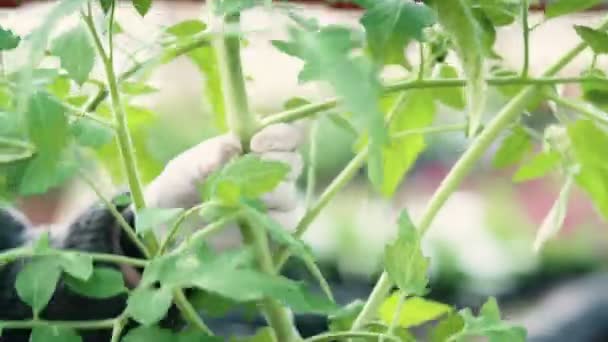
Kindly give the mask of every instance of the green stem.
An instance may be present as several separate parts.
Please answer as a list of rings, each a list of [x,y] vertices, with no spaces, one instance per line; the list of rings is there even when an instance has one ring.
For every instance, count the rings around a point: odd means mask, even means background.
[[[407,299],[407,295],[404,293],[402,293],[399,298],[398,304],[397,304],[393,318],[387,330],[387,334],[391,336],[394,336],[394,334],[399,322],[403,308]],[[379,341],[383,342],[383,340]]]
[[[553,101],[560,106],[562,106],[578,112],[588,118],[595,121],[596,120],[604,124],[608,124],[608,115],[604,112],[596,108],[589,104],[577,102],[557,95],[549,92],[547,92],[547,96]]]
[[[182,289],[178,289],[174,291],[174,300],[180,311],[186,320],[192,324],[195,327],[210,336],[214,335],[210,328],[203,321],[196,310],[188,300],[184,293]]]
[[[294,233],[297,238],[301,237],[321,211],[345,185],[353,179],[357,173],[366,162],[368,153],[368,148],[366,147],[355,156],[349,163],[331,183],[321,195],[315,204],[315,205],[310,208],[299,222]],[[280,270],[291,254],[287,247],[283,246],[276,254],[275,260],[276,270]]]
[[[123,331],[128,321],[128,316],[124,313],[123,313],[116,319],[115,320],[112,329],[112,333],[111,337],[110,342],[119,342]]]
[[[116,319],[107,319],[105,320],[77,321],[63,321],[41,320],[8,321],[0,321],[0,329],[13,329],[17,330],[22,329],[29,329],[39,327],[44,327],[49,326],[69,328],[77,330],[111,329],[114,325]]]
[[[134,245],[140,250],[145,258],[150,258],[150,253],[147,248],[140,240],[134,230],[124,218],[122,214],[118,212],[115,206],[103,195],[101,191],[88,176],[84,173],[80,171],[80,175],[84,182],[93,190],[96,195],[104,204],[117,221],[119,225],[123,231],[129,238]]]
[[[99,55],[102,61],[106,75],[111,101],[113,114],[117,125],[116,129],[116,133],[119,150],[127,178],[132,199],[136,211],[146,207],[142,184],[140,179],[135,157],[133,144],[128,127],[127,116],[121,101],[121,97],[118,88],[118,84],[113,64],[112,53],[113,47],[109,45],[110,54],[108,55],[104,49],[92,17],[90,3],[88,3],[87,14],[82,16],[90,32]],[[152,232],[147,232],[144,236],[144,242],[149,251],[153,254],[158,248],[158,244]],[[109,30],[107,34],[112,35],[112,30]]]
[[[225,36],[221,36],[212,40],[212,44],[216,53],[222,88],[226,110],[226,115],[229,127],[241,140],[243,145],[244,150],[248,150],[249,141],[258,128],[258,123],[256,118],[249,108],[240,54],[240,38],[235,35],[228,34]],[[228,25],[235,28],[239,26],[240,20],[240,16],[237,14],[228,16],[222,20],[218,20],[222,18],[213,17],[214,25],[224,27]],[[211,11],[213,11],[213,2],[211,2]]]
[[[306,189],[305,206],[306,210],[310,209],[314,195],[316,182],[316,164],[318,144],[317,143],[317,136],[319,128],[319,124],[318,119],[312,123],[309,138],[309,144],[308,163],[306,183]]]
[[[267,116],[261,120],[261,126],[265,127],[276,123],[296,121],[336,107],[342,101],[338,98],[333,98],[317,103],[308,104],[278,113]],[[485,81],[490,85],[495,86],[528,85],[547,85],[571,83],[604,83],[608,84],[608,80],[594,77],[566,77],[560,78],[550,77],[532,78],[510,77],[503,77],[501,78],[489,78]],[[413,89],[447,88],[456,87],[462,87],[466,86],[466,79],[424,79],[422,80],[406,80],[385,85],[383,88],[384,93],[388,94]]]
[[[439,126],[423,128],[405,130],[401,131],[391,134],[391,139],[398,139],[406,137],[411,135],[422,134],[442,133],[453,132],[457,132],[465,130],[468,126],[465,122],[460,124],[455,124]]]
[[[30,258],[35,256],[48,257],[55,257],[67,253],[74,253],[89,256],[95,261],[108,262],[129,265],[137,267],[145,267],[149,264],[147,260],[132,258],[120,255],[99,253],[91,253],[75,250],[54,250],[43,252],[36,252],[29,248],[17,248],[13,249],[10,249],[0,254],[0,265],[15,261],[15,260],[23,258]]]
[[[212,202],[208,202],[193,207],[182,213],[177,219],[163,241],[156,255],[160,255],[164,254],[167,249],[175,238],[184,221],[195,213],[205,209],[211,207],[218,205],[218,203]]]
[[[522,5],[522,28],[523,32],[524,52],[524,61],[521,74],[521,78],[527,78],[529,74],[530,45],[529,40],[530,30],[528,18],[529,14],[529,0],[521,0],[522,2],[521,7]]]
[[[275,271],[267,236],[265,230],[251,226],[247,223],[241,222],[240,227],[244,242],[252,247],[257,261],[257,265],[261,272],[273,275]],[[294,327],[292,323],[287,310],[281,306],[279,302],[271,298],[266,298],[262,300],[263,311],[269,324],[273,329],[277,337],[278,341],[290,342],[299,340]]]
[[[503,108],[477,137],[472,144],[456,163],[442,182],[430,200],[418,226],[422,235],[426,232],[439,210],[464,179],[500,133],[516,118],[524,111],[525,107],[539,90],[537,83],[523,89],[508,103]],[[379,306],[390,290],[392,285],[387,273],[383,272],[371,293],[362,311],[353,323],[352,330],[359,330],[375,315]],[[586,43],[580,43],[566,54],[544,73],[544,77],[551,77],[572,61],[576,56],[586,48]],[[603,21],[600,30],[608,26],[608,18]]]
[[[402,341],[394,336],[378,333],[368,332],[337,332],[335,333],[328,333],[315,336],[304,340],[304,342],[329,342],[353,338],[372,339],[379,340],[380,338],[384,338],[391,341],[397,342]]]

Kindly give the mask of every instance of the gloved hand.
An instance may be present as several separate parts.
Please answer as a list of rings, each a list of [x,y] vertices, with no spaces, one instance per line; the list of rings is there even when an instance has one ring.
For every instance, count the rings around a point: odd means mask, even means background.
[[[242,147],[238,138],[232,134],[226,134],[205,141],[182,153],[169,162],[161,174],[146,188],[145,195],[148,207],[165,208],[181,208],[188,209],[198,204],[201,199],[199,189],[209,175],[220,168],[232,159],[242,153]],[[266,160],[274,160],[289,164],[291,171],[284,181],[277,186],[274,190],[261,198],[269,211],[269,215],[287,229],[293,229],[299,217],[298,198],[296,181],[301,173],[303,164],[301,156],[296,150],[303,140],[303,131],[294,124],[286,124],[282,123],[266,127],[252,137],[250,145],[251,152]]]

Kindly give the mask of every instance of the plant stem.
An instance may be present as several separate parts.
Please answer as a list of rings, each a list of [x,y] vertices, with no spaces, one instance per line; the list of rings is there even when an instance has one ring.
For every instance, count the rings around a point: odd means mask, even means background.
[[[17,330],[22,329],[29,329],[37,327],[43,327],[50,326],[70,328],[78,330],[85,330],[108,329],[113,328],[116,319],[108,319],[104,320],[78,321],[63,321],[41,320],[10,321],[0,321],[0,329],[13,329]]]
[[[150,253],[147,248],[140,240],[136,234],[135,231],[124,218],[122,214],[118,212],[116,208],[101,192],[101,191],[88,176],[84,173],[80,171],[80,175],[84,182],[93,190],[96,195],[104,204],[117,221],[119,225],[123,231],[129,238],[134,245],[138,248],[145,258],[150,258]]]
[[[212,336],[214,335],[210,328],[203,321],[196,310],[188,300],[184,293],[182,289],[178,289],[174,291],[174,299],[176,304],[180,310],[185,319],[198,329],[204,332],[208,335]]]
[[[117,320],[116,318],[112,328],[112,333],[110,342],[119,342],[123,331],[128,320],[128,316],[124,313],[117,318]]]
[[[118,89],[118,84],[114,69],[112,55],[113,47],[109,45],[110,54],[108,55],[104,49],[92,17],[91,3],[87,3],[87,14],[82,16],[90,32],[101,60],[103,64],[105,72],[112,105],[112,109],[117,126],[116,133],[119,150],[127,178],[131,195],[136,212],[137,211],[146,207],[142,184],[140,179],[135,157],[133,143],[129,132],[127,118]],[[150,253],[154,253],[158,248],[158,244],[152,232],[147,232],[144,236],[144,242]],[[107,34],[112,35],[112,30],[109,30]]]
[[[410,135],[421,134],[441,133],[452,132],[456,132],[465,130],[468,126],[465,122],[460,124],[455,124],[439,126],[414,129],[405,130],[401,131],[391,134],[391,139],[399,139]]]
[[[596,108],[591,105],[586,103],[582,103],[578,102],[547,92],[547,96],[558,105],[565,107],[578,112],[583,115],[589,119],[598,121],[604,124],[608,125],[608,115],[604,112]]]
[[[212,40],[215,52],[216,52],[226,111],[227,121],[231,131],[239,137],[244,151],[248,151],[250,138],[258,128],[257,118],[250,112],[241,62],[240,47],[240,38],[235,35],[226,35]],[[276,300],[269,298],[260,301],[269,324],[274,331],[279,341],[288,342],[299,340],[287,310]],[[244,222],[240,226],[244,242],[251,245],[261,272],[270,274],[274,274],[274,266],[265,230],[250,226]],[[220,27],[225,33],[225,26],[230,24],[231,28],[239,26],[240,14],[229,15],[222,18],[214,15],[215,1],[210,1],[210,17],[211,31]]]
[[[240,52],[240,38],[235,35],[225,35],[212,40],[212,44],[217,55],[218,64],[228,124],[232,132],[236,134],[241,140],[244,150],[248,150],[249,140],[258,128],[258,123],[256,117],[250,112],[243,73]],[[240,14],[226,16],[223,20],[212,15],[210,21],[215,26],[220,26],[223,28],[227,25],[238,27],[240,20]],[[214,10],[213,2],[212,0],[210,11]]]
[[[321,211],[338,192],[349,182],[354,178],[357,173],[366,162],[368,154],[368,148],[366,147],[361,151],[360,151],[338,175],[325,190],[314,205],[306,213],[299,222],[294,233],[296,237],[300,238]],[[276,254],[275,260],[276,270],[280,270],[291,254],[287,247],[283,246]]]
[[[148,265],[148,261],[146,260],[132,258],[120,255],[99,253],[92,253],[75,250],[54,250],[38,253],[29,248],[16,248],[7,250],[0,254],[0,264],[9,263],[21,258],[28,258],[36,256],[45,256],[52,257],[67,253],[73,253],[90,256],[93,260],[121,264],[131,265],[137,267],[144,267]]]
[[[266,318],[269,324],[275,332],[278,341],[290,342],[299,340],[295,333],[295,327],[293,326],[287,310],[281,306],[279,302],[271,298],[266,298],[261,301]],[[248,224],[243,222],[240,226],[244,241],[252,247],[257,261],[257,265],[261,272],[269,274],[274,274],[275,270],[265,230],[253,227]]]
[[[398,304],[397,304],[393,318],[387,330],[387,334],[390,336],[394,336],[395,329],[397,328],[401,315],[404,306],[407,299],[407,295],[404,293],[402,293],[399,298]],[[384,339],[383,339],[379,342],[383,342]]]
[[[156,255],[162,255],[167,249],[175,238],[181,226],[186,219],[195,213],[204,209],[210,207],[217,205],[217,203],[213,202],[206,202],[208,203],[203,203],[193,207],[183,212],[177,219],[163,241]]]
[[[385,334],[369,332],[337,332],[335,333],[328,333],[315,336],[304,340],[304,342],[329,342],[336,341],[344,339],[354,338],[373,339],[379,340],[380,338],[384,338],[391,341],[398,342],[402,340],[392,336]]]
[[[319,124],[318,119],[312,123],[312,125],[309,136],[309,144],[308,163],[306,183],[306,188],[305,207],[307,211],[310,209],[314,195],[316,183],[316,162],[318,145],[317,142],[317,137],[319,128]]]
[[[525,107],[533,96],[539,91],[538,84],[532,84],[521,91],[508,103],[502,109],[479,135],[452,168],[432,197],[422,217],[418,227],[422,235],[429,229],[432,222],[439,210],[464,179],[500,133],[505,128],[524,111]],[[380,277],[361,312],[356,319],[352,327],[353,332],[360,329],[376,314],[378,308],[392,287],[390,280],[385,270]],[[578,45],[568,52],[544,73],[544,77],[551,77],[572,61],[577,55],[585,49],[587,45],[583,42]],[[605,18],[599,29],[608,28],[608,18]]]
[[[522,12],[522,28],[523,32],[524,52],[524,56],[523,65],[521,73],[521,78],[527,78],[529,75],[530,44],[529,41],[530,29],[528,20],[529,12],[529,0],[521,0]]]
[[[320,112],[334,108],[342,101],[338,98],[333,98],[316,103],[308,104],[278,113],[267,116],[261,120],[261,126],[265,127],[272,124],[294,121],[314,115]],[[550,77],[534,78],[508,77],[500,78],[489,78],[485,81],[490,85],[497,86],[524,85],[548,85],[570,83],[582,83],[591,82],[604,83],[608,84],[608,79],[604,79],[592,77],[568,77],[560,78]],[[384,93],[388,94],[413,89],[420,89],[462,87],[466,85],[466,79],[424,79],[422,80],[406,80],[385,85],[383,88]]]

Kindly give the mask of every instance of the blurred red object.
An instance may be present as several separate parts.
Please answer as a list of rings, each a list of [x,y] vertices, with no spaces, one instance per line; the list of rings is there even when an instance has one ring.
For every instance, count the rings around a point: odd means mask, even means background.
[[[18,6],[21,2],[20,0],[0,0],[0,8],[13,8]]]

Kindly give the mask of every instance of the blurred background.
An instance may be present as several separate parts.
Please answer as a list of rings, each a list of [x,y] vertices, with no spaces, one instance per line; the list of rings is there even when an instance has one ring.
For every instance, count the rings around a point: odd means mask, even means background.
[[[490,153],[441,211],[425,241],[426,252],[432,257],[433,268],[431,297],[460,306],[464,305],[477,306],[489,295],[497,296],[510,319],[524,322],[529,329],[544,329],[550,322],[539,323],[525,313],[552,290],[571,280],[603,271],[608,261],[608,237],[606,223],[602,222],[585,195],[577,191],[573,194],[563,232],[539,253],[534,252],[532,246],[536,231],[551,207],[559,191],[560,182],[550,178],[515,185],[510,180],[514,169],[497,169],[492,166]],[[366,295],[379,272],[384,244],[395,235],[397,216],[402,208],[408,208],[415,223],[436,187],[469,142],[462,133],[448,133],[427,138],[428,147],[391,200],[382,199],[371,191],[364,172],[335,198],[305,237],[334,282],[344,285],[345,301]],[[207,76],[190,59],[184,57],[140,76],[159,91],[131,102],[146,109],[147,120],[134,131],[140,167],[144,170],[145,181],[150,181],[170,158],[186,148],[221,131],[212,120],[213,107],[205,91]],[[243,14],[243,30],[248,33],[243,59],[252,108],[262,116],[282,110],[287,100],[297,97],[312,101],[324,99],[332,95],[329,88],[319,83],[297,84],[300,61],[274,50],[269,41],[285,37],[288,20],[279,10],[255,9]],[[128,2],[121,3],[116,16],[125,33],[118,36],[120,56],[117,70],[124,70],[158,51],[154,42],[162,29],[185,19],[202,18],[202,2],[154,0],[150,13],[143,20]],[[594,10],[547,21],[533,31],[531,38],[531,70],[536,76],[580,40],[571,26],[578,24],[593,26],[604,14],[603,5]],[[75,180],[45,195],[19,199],[18,204],[35,224],[66,222],[94,200],[94,194]],[[322,119],[315,143],[321,147],[316,160],[317,187],[320,192],[352,157],[353,136],[338,127],[331,120]],[[0,23],[24,36],[38,25],[53,2],[1,1]],[[324,24],[356,25],[361,15],[359,10],[347,5],[303,1],[298,4],[304,15],[314,17]],[[498,29],[495,49],[504,59],[502,64],[516,70],[522,61],[521,28],[516,24]],[[591,54],[583,54],[564,70],[561,76],[577,76],[590,65]],[[437,122],[462,122],[463,114],[441,106]],[[102,173],[109,194],[121,183],[111,169]],[[507,99],[497,93],[491,96],[491,108],[499,108]],[[542,6],[536,6],[530,20],[533,25],[542,21]],[[559,89],[564,96],[578,96],[579,90],[574,85]],[[387,72],[387,78],[397,78],[404,72],[396,68]],[[18,65],[20,57],[7,55],[4,63]],[[597,65],[604,69],[606,65],[603,56]],[[564,307],[576,302],[575,298],[563,303]],[[96,70],[97,79],[103,79],[101,70]],[[302,152],[307,155],[307,145]]]

